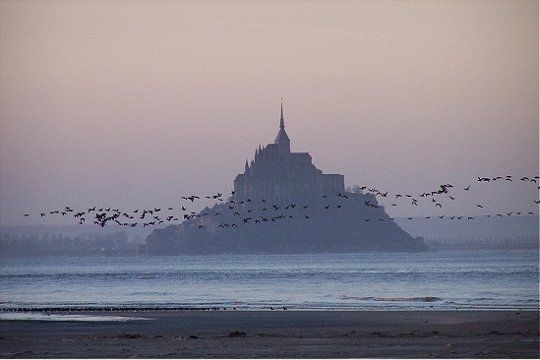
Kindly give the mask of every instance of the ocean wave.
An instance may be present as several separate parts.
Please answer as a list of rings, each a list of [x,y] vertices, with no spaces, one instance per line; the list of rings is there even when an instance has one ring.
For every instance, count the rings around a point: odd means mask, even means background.
[[[44,321],[67,322],[65,321],[74,322],[119,322],[148,320],[152,320],[154,319],[143,317],[135,317],[117,316],[103,315],[99,316],[93,315],[78,315],[51,314],[43,313],[21,312],[13,312],[11,313],[0,313],[0,321]]]
[[[168,303],[157,303],[153,302],[143,303],[53,303],[0,303],[0,313],[15,313],[90,312],[129,312],[144,313],[150,311],[258,311],[279,310],[310,311],[391,311],[416,310],[421,311],[442,310],[538,310],[538,302],[532,303],[526,302],[522,303],[508,302],[472,303],[456,301],[440,301],[435,297],[358,297],[350,296],[354,299],[369,299],[365,301],[358,301],[346,302],[338,300],[334,302],[251,302],[247,301],[203,302]]]
[[[173,295],[175,294],[171,292],[155,291],[134,291],[126,293],[129,296],[138,296],[142,295],[155,296],[164,296]]]
[[[270,279],[289,280],[319,278],[331,280],[341,279],[343,276],[366,279],[378,278],[385,279],[390,277],[394,279],[399,278],[405,279],[418,278],[460,278],[466,272],[454,271],[379,271],[327,269],[323,270],[291,269],[245,270],[217,269],[196,270],[180,270],[148,271],[93,271],[53,272],[37,273],[33,272],[23,273],[0,273],[0,281],[21,280],[30,280],[34,281],[47,280],[84,280],[88,279],[97,280],[109,279],[134,280],[181,279],[213,280],[234,279]],[[538,269],[525,269],[502,271],[478,271],[470,270],[466,273],[468,279],[475,278],[487,278],[517,276],[538,276]]]
[[[341,298],[343,300],[353,300],[368,301],[391,302],[433,302],[442,301],[443,299],[436,297],[431,296],[421,297],[379,297],[369,296],[365,297],[353,296],[342,295]]]

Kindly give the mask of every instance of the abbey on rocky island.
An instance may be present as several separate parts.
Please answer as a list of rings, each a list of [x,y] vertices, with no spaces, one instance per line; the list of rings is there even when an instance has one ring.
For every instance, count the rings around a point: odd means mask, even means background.
[[[146,254],[183,254],[190,255],[213,254],[260,254],[383,251],[426,251],[423,239],[412,237],[399,227],[378,203],[375,194],[364,194],[360,190],[346,191],[344,184],[344,176],[339,174],[325,174],[314,166],[311,156],[306,152],[295,153],[290,151],[290,140],[286,132],[282,104],[279,130],[274,142],[256,150],[254,161],[246,162],[244,173],[236,175],[232,196],[204,209],[199,213],[185,214],[183,223],[155,230],[147,237],[145,247]]]

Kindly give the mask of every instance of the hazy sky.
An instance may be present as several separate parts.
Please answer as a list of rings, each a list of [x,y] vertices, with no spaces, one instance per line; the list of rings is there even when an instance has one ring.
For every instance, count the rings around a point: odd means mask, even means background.
[[[273,141],[278,129],[280,96],[285,96],[286,127],[293,151],[310,151],[316,166],[328,173],[344,173],[346,185],[365,184],[392,192],[420,192],[437,188],[440,183],[473,184],[471,194],[460,192],[461,200],[442,209],[400,207],[389,210],[392,215],[483,213],[507,210],[537,211],[538,190],[536,184],[514,183],[475,185],[476,176],[537,176],[539,167],[538,74],[538,1],[362,1],[346,2],[254,1],[250,2],[64,1],[0,1],[0,219],[2,224],[28,224],[42,221],[21,214],[62,207],[113,206],[130,208],[177,205],[181,194],[207,194],[231,191],[234,177],[253,156],[255,148]],[[486,205],[485,211],[474,207],[479,201]]]

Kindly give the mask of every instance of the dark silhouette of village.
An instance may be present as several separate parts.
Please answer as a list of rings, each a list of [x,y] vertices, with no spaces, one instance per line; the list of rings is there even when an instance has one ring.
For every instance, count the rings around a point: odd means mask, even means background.
[[[290,152],[290,140],[286,132],[282,105],[279,130],[274,142],[256,150],[254,159],[250,163],[246,161],[244,173],[238,175],[234,181],[234,188],[228,199],[222,199],[224,194],[217,194],[214,198],[223,201],[210,208],[206,208],[198,214],[187,215],[183,224],[167,226],[163,229],[155,229],[146,239],[146,252],[150,254],[291,253],[382,251],[425,251],[426,247],[422,238],[414,238],[400,228],[378,203],[374,194],[363,194],[361,190],[345,191],[344,176],[339,174],[325,174],[314,166],[309,152]]]

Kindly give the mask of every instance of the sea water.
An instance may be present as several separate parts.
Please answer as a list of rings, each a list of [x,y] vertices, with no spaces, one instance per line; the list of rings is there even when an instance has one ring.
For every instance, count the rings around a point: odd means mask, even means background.
[[[31,309],[153,309],[218,308],[230,310],[284,310],[353,310],[437,310],[496,309],[539,310],[538,250],[501,251],[471,250],[449,250],[418,253],[381,253],[375,252],[351,254],[174,256],[9,258],[0,258],[0,310]]]

